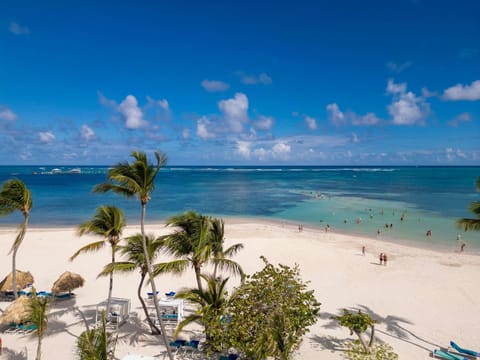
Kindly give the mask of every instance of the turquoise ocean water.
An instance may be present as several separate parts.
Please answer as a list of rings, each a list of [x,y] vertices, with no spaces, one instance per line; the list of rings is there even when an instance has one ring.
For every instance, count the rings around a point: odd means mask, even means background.
[[[456,228],[455,221],[461,217],[471,217],[468,207],[471,202],[480,200],[480,193],[476,192],[475,181],[480,175],[480,167],[277,167],[167,167],[161,170],[158,176],[155,191],[147,210],[147,222],[160,222],[173,215],[192,209],[205,214],[223,217],[247,217],[282,221],[324,228],[328,224],[333,231],[364,235],[375,238],[380,228],[380,239],[448,250],[458,247],[457,234],[461,235],[461,241],[466,243],[468,250],[480,253],[480,232],[465,232]],[[34,204],[30,219],[31,226],[74,226],[88,219],[99,204],[113,204],[124,209],[129,224],[138,224],[140,211],[138,201],[124,199],[111,194],[95,194],[90,191],[94,185],[105,181],[108,168],[100,166],[0,166],[0,182],[13,177],[21,178],[32,191]],[[19,214],[0,218],[0,226],[16,225],[22,220]],[[427,229],[432,231],[432,237],[425,237]],[[74,168],[79,168],[81,173],[69,173]]]

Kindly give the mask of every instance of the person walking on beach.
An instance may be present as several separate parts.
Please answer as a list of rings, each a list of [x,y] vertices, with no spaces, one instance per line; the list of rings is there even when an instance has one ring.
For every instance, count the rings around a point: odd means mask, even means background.
[[[365,256],[365,252],[366,248],[365,246],[362,246],[362,255]]]
[[[387,262],[387,255],[385,254],[383,254],[383,265],[386,266]]]
[[[381,252],[379,256],[380,264],[381,265],[382,265],[384,260],[384,254],[382,253]]]
[[[463,252],[466,245],[467,244],[463,243],[462,244],[460,248],[460,252]]]

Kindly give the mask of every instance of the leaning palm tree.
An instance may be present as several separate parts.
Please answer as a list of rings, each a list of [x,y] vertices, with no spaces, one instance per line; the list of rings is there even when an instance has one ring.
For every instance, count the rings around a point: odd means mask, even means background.
[[[230,270],[234,273],[243,274],[241,267],[235,262],[227,258],[242,248],[244,246],[240,244],[234,245],[227,250],[223,250],[224,234],[223,221],[199,214],[193,211],[189,211],[179,215],[171,217],[167,222],[167,226],[173,226],[178,229],[171,234],[162,237],[165,241],[164,248],[166,253],[178,259],[165,263],[161,264],[157,267],[158,272],[167,272],[180,273],[186,270],[189,265],[194,269],[198,289],[202,291],[202,283],[201,270],[204,265],[211,262],[215,264],[214,274],[216,277],[217,267]]]
[[[37,347],[36,360],[40,360],[41,358],[42,342],[44,334],[47,328],[48,322],[48,308],[49,306],[47,297],[38,297],[34,287],[32,293],[32,297],[30,300],[31,314],[29,320],[36,328],[35,332],[38,340],[37,343]]]
[[[465,231],[470,230],[480,231],[480,201],[475,201],[470,204],[469,209],[475,216],[477,218],[463,218],[458,220],[457,222],[457,226],[461,228],[464,228]],[[476,183],[476,189],[479,193],[480,191],[480,177],[478,177]]]
[[[204,326],[207,346],[215,351],[221,351],[222,342],[221,339],[224,332],[222,326],[222,321],[226,307],[228,303],[228,295],[226,289],[228,278],[223,279],[219,277],[208,276],[202,274],[201,277],[207,282],[207,289],[190,289],[184,290],[176,294],[175,298],[179,298],[187,300],[197,305],[197,311],[189,315],[178,325],[174,335],[176,337],[182,330],[186,326],[191,323],[196,322]]]
[[[78,230],[78,235],[90,234],[103,237],[103,240],[97,241],[86,245],[81,248],[71,256],[70,260],[75,259],[79,254],[97,251],[102,248],[105,244],[109,244],[111,248],[111,262],[115,264],[115,256],[121,237],[124,228],[126,224],[124,214],[122,210],[114,206],[103,205],[97,208],[93,218],[79,225]],[[113,274],[111,272],[110,277],[106,313],[109,314],[113,287]]]
[[[17,292],[16,273],[16,254],[25,236],[27,230],[29,215],[32,208],[32,196],[30,191],[22,181],[18,179],[11,179],[4,182],[0,191],[0,216],[10,214],[17,210],[21,212],[24,218],[23,222],[20,226],[19,232],[14,242],[10,251],[12,255],[12,275],[13,289],[15,300],[18,296]]]
[[[119,163],[109,170],[107,176],[109,181],[95,186],[94,192],[103,193],[110,191],[128,198],[136,197],[140,200],[141,206],[141,223],[142,244],[146,262],[150,285],[152,290],[157,317],[159,321],[163,337],[169,358],[173,360],[173,356],[169,348],[164,325],[161,316],[160,308],[158,302],[156,286],[153,275],[153,269],[148,254],[144,224],[145,224],[146,206],[151,198],[151,194],[155,187],[155,179],[162,166],[166,164],[167,160],[166,155],[160,152],[155,152],[156,165],[149,162],[145,153],[137,151],[132,151],[131,156],[135,159],[130,163],[127,161]]]
[[[120,253],[125,257],[126,261],[118,262],[113,262],[105,266],[104,269],[100,275],[109,275],[113,272],[128,273],[137,270],[140,272],[140,281],[137,290],[137,295],[144,311],[151,330],[152,334],[160,334],[160,330],[156,326],[149,315],[147,307],[141,293],[148,271],[143,250],[141,233],[126,238],[127,242],[126,245],[120,245],[118,248]],[[146,241],[148,253],[151,264],[154,261],[162,244],[161,239],[153,237],[155,235],[146,235]]]

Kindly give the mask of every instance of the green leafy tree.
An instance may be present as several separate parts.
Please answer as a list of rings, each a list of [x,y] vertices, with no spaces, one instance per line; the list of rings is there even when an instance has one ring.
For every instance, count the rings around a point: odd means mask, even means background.
[[[457,221],[457,225],[459,228],[463,228],[465,231],[470,230],[480,231],[480,201],[475,201],[470,204],[469,208],[470,212],[474,213],[475,218],[464,218],[460,219]],[[480,177],[478,177],[476,183],[476,189],[479,193],[480,191]]]
[[[30,302],[31,310],[31,314],[29,320],[35,327],[36,329],[35,333],[38,339],[37,343],[37,347],[36,360],[40,360],[42,351],[42,341],[48,325],[48,311],[49,305],[47,297],[38,297],[35,288],[33,288],[32,295]]]
[[[16,211],[21,212],[24,220],[20,226],[18,234],[11,248],[10,252],[12,255],[12,277],[13,289],[15,300],[18,297],[16,275],[16,256],[19,248],[26,234],[30,212],[32,208],[32,196],[30,191],[22,181],[18,179],[11,179],[4,182],[0,191],[0,216],[8,215]]]
[[[316,322],[320,308],[320,303],[316,300],[312,291],[307,290],[307,285],[301,281],[298,265],[293,268],[283,265],[275,266],[269,263],[265,258],[261,257],[265,264],[264,268],[251,276],[247,276],[246,281],[232,294],[227,311],[231,316],[225,327],[225,334],[224,342],[227,347],[232,346],[247,356],[257,359],[265,359],[269,357],[284,360],[290,359],[294,350],[298,348],[303,336],[309,331],[309,327]]]
[[[223,336],[222,321],[228,301],[228,294],[226,290],[226,286],[228,278],[223,279],[216,277],[201,274],[202,278],[207,282],[207,289],[190,289],[182,291],[176,294],[176,298],[185,299],[198,306],[196,312],[189,315],[179,324],[175,332],[175,338],[181,332],[184,327],[191,323],[196,322],[204,326],[206,341],[206,345],[209,350],[218,351],[222,351],[222,342]]]
[[[373,344],[375,331],[374,324],[377,322],[371,318],[368,314],[362,313],[359,309],[358,313],[352,313],[348,310],[344,308],[342,316],[333,316],[332,318],[339,321],[340,325],[345,327],[350,330],[351,334],[355,333],[361,343],[365,353],[367,354],[370,353],[370,348]],[[371,330],[370,334],[370,338],[368,346],[361,334],[366,332],[369,327]]]
[[[144,255],[141,234],[137,234],[126,238],[127,243],[118,247],[120,254],[124,257],[126,261],[118,262],[113,262],[105,267],[100,275],[104,276],[109,275],[113,272],[124,273],[129,273],[135,271],[139,271],[140,275],[140,281],[137,290],[137,295],[144,311],[147,320],[151,329],[152,334],[160,334],[160,330],[156,326],[150,317],[148,310],[142,295],[142,290],[146,276],[148,275],[147,266]],[[146,235],[146,242],[148,255],[152,264],[155,260],[162,245],[162,240],[152,235]]]
[[[124,214],[122,210],[114,206],[108,206],[104,205],[97,208],[95,213],[92,219],[81,224],[78,228],[78,232],[80,236],[87,234],[98,236],[104,239],[86,245],[78,250],[71,256],[70,260],[75,259],[79,254],[97,251],[105,246],[105,244],[109,244],[111,248],[111,263],[115,263],[115,256],[119,242],[120,242],[123,230],[126,224]],[[113,288],[113,272],[110,274],[106,313],[109,314]]]
[[[233,261],[228,258],[234,254],[244,246],[240,244],[236,244],[225,250],[223,249],[224,239],[224,228],[223,221],[202,215],[193,211],[189,211],[172,217],[167,220],[167,225],[177,228],[175,232],[169,235],[163,237],[164,241],[164,250],[177,259],[170,262],[161,264],[158,268],[158,272],[168,272],[179,273],[184,272],[190,265],[194,270],[198,288],[202,291],[202,280],[201,271],[203,266],[211,261],[216,266],[214,271],[216,276],[217,268],[225,269],[238,274],[243,275],[243,271],[238,263]]]
[[[161,329],[163,338],[167,351],[170,360],[173,360],[173,354],[168,346],[168,340],[162,319],[158,300],[156,286],[153,273],[153,268],[148,255],[148,250],[146,241],[145,226],[146,207],[151,198],[151,194],[155,188],[155,179],[162,166],[166,164],[167,160],[166,155],[160,152],[155,152],[156,164],[151,163],[144,152],[132,151],[131,155],[134,160],[130,163],[127,161],[119,163],[110,169],[107,174],[108,182],[103,183],[98,185],[94,188],[94,192],[105,193],[110,191],[128,198],[136,197],[140,201],[141,207],[141,223],[142,245],[147,266],[147,270],[153,295],[156,313]]]

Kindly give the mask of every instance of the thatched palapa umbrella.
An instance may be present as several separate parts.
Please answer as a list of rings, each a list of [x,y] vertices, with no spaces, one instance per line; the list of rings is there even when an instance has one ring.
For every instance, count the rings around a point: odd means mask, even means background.
[[[71,293],[71,291],[84,285],[85,280],[78,274],[66,271],[62,274],[58,278],[53,285],[52,289],[52,293],[56,294],[63,293],[67,293],[65,292]]]
[[[18,270],[16,270],[16,283],[17,291],[23,289],[28,285],[33,283],[34,281],[33,277],[29,271],[25,272]],[[6,276],[2,282],[0,282],[0,292],[13,291],[13,278],[12,273],[11,273]]]
[[[8,306],[0,317],[0,323],[4,324],[13,322],[18,324],[24,322],[30,318],[32,310],[31,307],[31,299],[25,296],[21,296]]]

